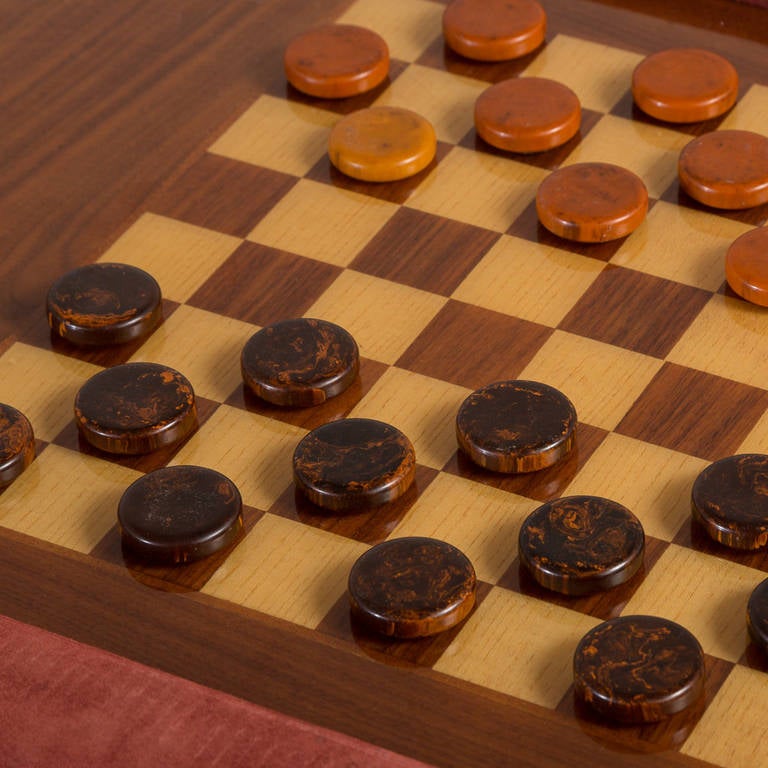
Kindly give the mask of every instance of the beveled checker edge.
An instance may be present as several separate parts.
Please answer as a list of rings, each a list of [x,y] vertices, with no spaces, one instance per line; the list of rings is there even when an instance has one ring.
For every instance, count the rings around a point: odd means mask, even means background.
[[[6,487],[14,480],[31,464],[35,457],[35,441],[33,427],[25,415],[12,406],[0,403],[0,488]]]
[[[747,607],[747,627],[751,639],[764,653],[768,653],[768,577],[754,588],[750,596]]]
[[[768,307],[768,227],[762,226],[751,230],[738,237],[727,250],[725,261],[725,271],[728,284],[736,294],[756,305]]]

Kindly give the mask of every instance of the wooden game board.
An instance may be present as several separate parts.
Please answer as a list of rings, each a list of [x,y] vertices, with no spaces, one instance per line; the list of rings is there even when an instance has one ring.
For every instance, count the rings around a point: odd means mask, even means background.
[[[462,61],[442,46],[440,0],[251,3],[245,0],[110,4],[64,1],[33,13],[21,1],[0,3],[7,25],[0,63],[15,76],[0,88],[4,118],[0,178],[0,399],[29,415],[38,437],[38,458],[0,497],[0,612],[439,766],[768,765],[761,748],[768,705],[768,662],[746,639],[746,597],[768,572],[766,554],[733,554],[708,542],[689,521],[690,486],[698,472],[717,457],[744,451],[767,452],[768,416],[765,310],[746,304],[724,287],[723,254],[734,237],[768,220],[768,205],[742,212],[706,210],[677,190],[676,155],[694,134],[721,127],[764,131],[768,120],[768,10],[718,0],[672,3],[545,0],[550,25],[545,48],[519,62],[485,65]],[[707,656],[706,705],[654,726],[631,728],[604,724],[574,704],[570,680],[572,651],[581,635],[604,618],[622,613],[654,613],[679,621],[697,635]],[[432,640],[391,642],[365,635],[350,625],[344,581],[352,563],[372,542],[407,534],[434,535],[458,546],[472,558],[481,583],[477,608],[464,625]],[[145,568],[124,560],[115,523],[116,503],[125,487],[144,472],[170,462],[212,465],[238,483],[246,505],[246,535],[233,549],[202,563],[178,569]],[[627,505],[642,521],[648,538],[645,568],[626,585],[596,598],[561,599],[530,586],[519,573],[515,540],[522,519],[544,500],[575,493],[601,494]],[[395,424],[414,441],[418,464],[416,484],[403,499],[369,514],[336,517],[318,513],[294,495],[290,458],[297,440],[321,422],[349,415],[375,417]],[[185,373],[198,394],[201,427],[180,449],[115,461],[80,444],[72,417],[73,394],[91,374],[125,359],[163,362]],[[518,478],[483,473],[457,455],[453,418],[462,399],[476,387],[503,378],[531,378],[560,387],[575,403],[580,421],[575,453],[553,469]],[[363,355],[360,380],[345,394],[314,410],[287,411],[259,404],[240,385],[239,350],[254,331],[278,319],[302,315],[326,317],[353,332]],[[147,341],[113,351],[82,352],[51,340],[42,307],[49,282],[71,266],[95,260],[134,263],[155,275],[163,288],[165,321]],[[533,201],[537,185],[553,167],[586,159],[623,164],[644,178],[652,203],[646,223],[623,241],[578,247],[549,235],[537,225]],[[731,60],[741,75],[740,103],[724,118],[693,127],[662,126],[633,111],[628,79],[635,64],[650,51],[682,44],[716,49]],[[581,134],[559,151],[525,158],[492,151],[474,136],[471,106],[488,83],[519,74],[549,76],[573,87],[585,107]],[[373,103],[409,106],[433,121],[439,141],[437,161],[413,180],[378,187],[342,178],[324,154],[328,131],[340,115]],[[388,40],[393,60],[389,81],[372,94],[337,103],[307,99],[285,87],[279,53],[293,33],[330,18],[371,26]]]

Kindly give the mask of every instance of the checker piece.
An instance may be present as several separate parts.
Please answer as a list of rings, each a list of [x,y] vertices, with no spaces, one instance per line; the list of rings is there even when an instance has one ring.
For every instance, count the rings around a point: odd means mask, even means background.
[[[161,290],[156,280],[147,272],[129,265],[114,263],[96,263],[75,269],[60,277],[50,288],[47,298],[47,320],[53,332],[72,343],[80,345],[111,345],[125,343],[147,335],[159,324],[162,315]]]
[[[323,508],[335,511],[347,511],[379,505],[399,498],[410,486],[415,476],[415,451],[409,439],[401,432],[389,424],[371,419],[351,418],[327,423],[313,430],[303,438],[296,448],[293,457],[293,473],[296,486],[313,503]]]
[[[4,488],[20,475],[33,460],[35,456],[35,440],[32,427],[28,419],[18,410],[8,405],[0,403],[0,489]]]
[[[446,44],[457,53],[468,58],[483,61],[502,61],[521,57],[535,50],[543,43],[546,30],[546,13],[536,0],[454,0],[446,9],[443,15],[443,31]]]
[[[660,120],[675,123],[692,123],[717,117],[732,107],[738,97],[738,73],[728,60],[710,51],[691,48],[678,48],[658,52],[647,57],[633,71],[632,90],[635,103],[645,113]]]
[[[753,642],[763,649],[764,652],[768,653],[768,579],[765,579],[754,589],[749,599],[747,609],[747,625],[750,636]]]
[[[521,77],[500,82],[490,87],[479,96],[475,105],[475,124],[477,132],[486,142],[500,149],[521,153],[532,153],[545,151],[564,144],[580,130],[581,108],[577,95],[566,86],[550,79],[533,77]]]
[[[704,690],[704,660],[702,648],[696,638],[685,628],[671,621],[655,616],[621,616],[607,621],[593,628],[579,642],[574,655],[575,695],[602,715],[626,723],[654,722],[686,709],[700,699]]]
[[[565,395],[549,385],[530,381],[515,380],[493,383],[472,393],[462,404],[457,414],[456,431],[459,447],[472,461],[484,468],[503,473],[519,473],[535,471],[551,466],[565,456],[572,448],[577,420],[575,408]]]
[[[355,179],[373,182],[389,182],[411,177],[428,166],[434,160],[437,145],[434,128],[424,117],[410,110],[397,107],[374,107],[355,112],[343,118],[332,128],[329,139],[329,155],[331,163],[341,172]]]
[[[739,549],[757,549],[768,544],[768,455],[756,454],[741,454],[724,458],[706,467],[694,482],[691,499],[693,518],[702,525],[711,538],[728,547]]]
[[[311,96],[322,98],[345,98],[370,91],[384,81],[388,74],[390,61],[388,46],[381,36],[371,30],[358,26],[338,24],[321,26],[297,36],[287,46],[284,55],[284,67],[287,79],[296,89]]]
[[[182,374],[168,367],[153,363],[126,363],[102,371],[89,379],[81,388],[75,398],[75,418],[82,437],[90,444],[102,451],[119,454],[143,454],[182,440],[197,428],[197,413],[194,393],[191,384]]]
[[[348,588],[352,615],[360,623],[380,634],[402,638],[422,637],[436,634],[455,626],[467,616],[475,604],[476,588],[476,575],[470,560],[457,548],[443,541],[420,537],[406,537],[386,541],[371,548],[356,561],[349,575]]]
[[[359,356],[357,344],[346,330],[328,321],[306,318],[298,318],[280,322],[264,328],[252,336],[243,348],[241,359],[242,376],[247,386],[258,396],[276,405],[305,407],[320,404],[346,390],[355,379],[359,369]]]
[[[559,237],[580,242],[602,242],[618,239],[631,233],[644,221],[648,207],[648,195],[646,187],[640,178],[629,170],[612,164],[595,162],[570,165],[554,171],[540,184],[536,198],[536,207],[539,220],[544,227]]]
[[[232,481],[218,472],[204,467],[180,465],[155,470],[137,480],[126,489],[118,505],[118,520],[124,547],[141,558],[151,561],[181,564],[207,557],[231,544],[242,530],[242,505],[240,493]]]
[[[761,306],[768,306],[768,227],[759,227],[745,233],[735,240],[726,253],[725,266],[726,279],[732,290],[744,299]]]
[[[611,588],[629,580],[642,566],[645,540],[642,525],[635,515],[617,502],[595,496],[573,496],[558,499],[540,506],[524,521],[519,534],[519,554],[521,562],[537,583],[550,590],[569,595],[584,595]]]

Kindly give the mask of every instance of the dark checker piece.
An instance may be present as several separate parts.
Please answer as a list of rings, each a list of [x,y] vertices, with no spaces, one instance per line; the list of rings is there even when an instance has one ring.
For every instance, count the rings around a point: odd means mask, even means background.
[[[126,343],[150,333],[158,324],[162,315],[161,293],[159,285],[151,275],[133,266],[111,263],[89,264],[64,275],[51,286],[47,298],[47,313],[49,325],[54,332],[72,343],[82,345],[110,345]]]
[[[408,537],[386,541],[375,546],[359,558],[351,570],[348,585],[352,614],[358,621],[374,631],[389,636],[409,638],[436,634],[456,625],[468,615],[475,603],[476,579],[474,568],[468,558],[454,546],[438,540],[419,537]]]
[[[747,608],[747,624],[749,633],[752,640],[766,652],[768,653],[768,578],[759,584],[753,591],[750,597]]]
[[[336,511],[344,511],[374,506],[394,500],[403,494],[412,483],[415,472],[415,452],[410,440],[393,426],[376,420],[355,418],[331,422],[315,429],[303,438],[294,452],[293,470],[296,486],[317,506]]]
[[[533,512],[522,525],[519,536],[519,553],[521,562],[539,584],[548,589],[570,595],[583,595],[617,586],[631,578],[642,565],[645,539],[641,523],[628,509],[611,500],[590,496],[572,496],[546,503]]]
[[[704,692],[704,660],[702,648],[696,638],[687,630],[674,622],[654,616],[625,616],[609,620],[595,627],[582,638],[574,654],[575,694],[605,717],[623,722],[634,723],[654,722],[681,711],[697,701]]]
[[[330,322],[315,319],[299,318],[280,322],[265,328],[253,335],[244,347],[241,358],[241,368],[244,381],[257,396],[277,405],[305,407],[320,404],[344,391],[356,378],[359,367],[358,347],[353,338],[346,330]]]
[[[552,465],[565,456],[572,448],[577,420],[575,408],[565,395],[549,385],[528,381],[504,381],[489,385],[472,393],[462,404],[457,415],[456,430],[459,447],[474,462],[484,468],[503,473],[516,473],[536,471]]]
[[[131,484],[121,498],[118,508],[118,518],[124,546],[140,557],[161,562],[185,563],[208,556],[231,544],[242,529],[242,506],[240,493],[232,481],[214,470],[201,467],[182,465],[162,468],[148,474]]]
[[[0,488],[7,486],[32,462],[35,456],[35,441],[32,426],[26,417],[19,411],[11,406],[0,403]]]
[[[75,416],[78,427],[84,439],[100,450],[120,454],[143,454],[177,442],[190,434],[197,427],[197,413],[194,393],[189,380],[173,369],[155,363],[128,363],[104,370],[89,379],[81,388],[75,399]]]
[[[702,525],[710,537],[728,547],[739,549],[756,549],[768,543],[768,456],[760,454],[742,454],[722,459],[705,468],[693,484],[691,502],[693,518]]]

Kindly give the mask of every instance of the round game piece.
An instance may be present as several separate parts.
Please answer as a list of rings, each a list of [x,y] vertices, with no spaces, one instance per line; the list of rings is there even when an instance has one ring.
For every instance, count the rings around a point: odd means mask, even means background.
[[[764,652],[768,653],[768,579],[765,579],[754,589],[749,599],[747,609],[747,625],[750,637],[755,644],[762,648]]]
[[[692,491],[691,504],[694,519],[701,524],[712,539],[726,546],[737,549],[756,549],[768,544],[768,455],[756,454],[742,454],[724,458],[706,467],[695,480]]]
[[[139,557],[158,562],[187,563],[210,555],[224,548],[233,542],[242,529],[242,505],[240,493],[232,481],[218,472],[203,467],[182,465],[161,468],[145,475],[128,487],[119,502],[118,519],[124,547]]]
[[[565,456],[572,448],[577,420],[575,408],[565,395],[554,388],[542,383],[518,380],[498,382],[475,391],[463,402],[457,414],[456,431],[459,448],[474,462],[489,470],[505,473],[519,473],[535,471],[551,466]]]
[[[656,616],[621,616],[607,621],[593,628],[580,640],[574,655],[575,694],[605,717],[627,723],[655,722],[689,707],[703,695],[705,674],[703,651],[698,641],[688,630],[673,622]]]
[[[521,153],[532,153],[545,151],[564,144],[576,134],[580,128],[581,108],[577,95],[565,85],[545,78],[525,77],[506,80],[491,86],[479,96],[475,105],[475,126],[480,137],[493,146],[504,150]]]
[[[344,98],[370,91],[384,81],[388,74],[390,61],[388,46],[380,36],[371,30],[358,26],[338,24],[322,26],[299,35],[288,44],[284,56],[284,66],[287,79],[299,91],[318,98]]]
[[[162,317],[161,290],[155,279],[145,271],[129,265],[113,263],[98,263],[84,266],[66,273],[51,286],[47,298],[48,323],[55,333],[72,343],[80,345],[112,345],[125,343],[147,335],[156,327]]]
[[[524,521],[519,534],[519,559],[537,583],[550,590],[569,595],[584,595],[614,587],[629,580],[642,566],[645,540],[643,528],[636,516],[623,506],[611,500],[592,496],[571,496],[549,502],[539,507]]]
[[[742,130],[722,130],[705,134],[691,141],[681,152],[678,164],[678,171],[681,186],[686,193],[699,202],[715,208],[726,209],[740,209],[753,207],[768,202],[768,138],[759,134]]]
[[[539,220],[544,227],[559,237],[580,242],[600,242],[614,240],[630,234],[644,221],[648,206],[648,193],[642,180],[629,170],[612,164],[595,162],[574,164],[560,168],[552,173],[540,184],[536,199],[536,207]]]
[[[443,31],[446,44],[457,53],[468,58],[483,61],[502,61],[521,57],[536,49],[543,43],[546,30],[546,14],[541,5],[534,0],[453,0],[443,13]]]
[[[313,504],[335,511],[345,511],[376,506],[399,498],[413,482],[415,471],[415,454],[412,444],[404,434],[391,425],[371,419],[351,418],[327,423],[313,430],[303,438],[296,448],[293,457],[293,472],[296,485]]]
[[[35,440],[32,427],[27,418],[18,410],[8,405],[0,403],[0,488],[4,488],[20,475],[33,460],[35,456]]]
[[[728,60],[710,51],[690,48],[678,48],[658,52],[649,56],[636,66],[632,80],[632,90],[635,103],[642,111],[659,120],[676,123],[691,123],[705,120],[719,116],[732,107],[738,97],[738,73]]]
[[[81,434],[87,442],[102,451],[119,454],[143,454],[177,442],[191,434],[198,424],[194,392],[188,380],[174,369],[154,363],[127,363],[107,369],[91,377],[80,389],[75,400],[75,418]]]
[[[332,128],[329,139],[329,155],[331,163],[341,172],[353,178],[365,181],[378,182],[396,181],[413,176],[428,166],[435,156],[437,144],[434,129],[427,120],[415,112],[397,107],[373,107],[355,112],[343,118]]]
[[[346,390],[355,379],[359,369],[359,356],[357,344],[346,330],[328,321],[305,318],[299,318],[280,322],[264,328],[252,336],[243,349],[241,357],[242,376],[246,384],[257,396],[275,405],[305,407],[320,404]]]
[[[768,306],[768,227],[758,227],[742,235],[734,241],[726,253],[725,266],[726,279],[732,290],[741,297],[753,303],[764,307]]]
[[[468,558],[454,546],[435,539],[419,537],[406,537],[386,541],[371,548],[357,560],[350,572],[348,587],[352,614],[355,619],[377,633],[400,638],[422,637],[439,633],[459,624],[470,612],[475,603],[476,577],[474,569]]]

